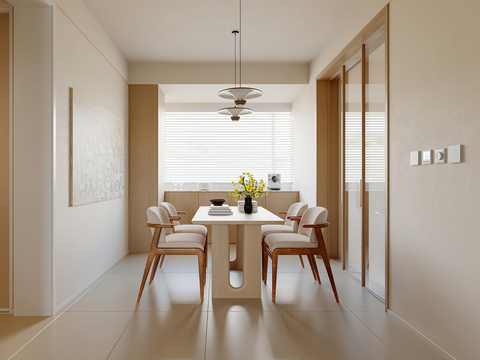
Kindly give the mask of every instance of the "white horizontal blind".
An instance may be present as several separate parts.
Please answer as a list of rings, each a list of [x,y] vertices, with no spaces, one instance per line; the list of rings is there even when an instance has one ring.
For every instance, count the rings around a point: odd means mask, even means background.
[[[366,183],[385,183],[386,147],[385,112],[366,112],[365,117],[365,169]],[[346,183],[358,183],[362,175],[362,152],[362,121],[361,112],[346,112],[345,136],[346,178]]]
[[[293,135],[292,116],[291,112],[256,112],[246,116],[241,116],[240,121],[234,122],[228,117],[214,112],[165,112],[165,181],[170,183],[175,179],[183,179],[185,183],[207,182],[212,183],[230,183],[238,180],[239,175],[244,172],[252,173],[257,180],[268,178],[268,173],[280,173],[282,177],[282,183],[292,184],[292,167]]]
[[[345,162],[345,180],[347,184],[352,183],[358,184],[358,183],[362,176],[362,116],[361,112],[346,111],[345,116]]]
[[[385,183],[386,161],[386,139],[385,116],[385,112],[366,112],[365,117],[365,174],[367,183]]]

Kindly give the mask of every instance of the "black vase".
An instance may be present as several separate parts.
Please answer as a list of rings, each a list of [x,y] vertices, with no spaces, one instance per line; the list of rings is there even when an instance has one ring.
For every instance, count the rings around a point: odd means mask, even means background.
[[[247,214],[251,214],[253,210],[252,202],[252,198],[245,198],[244,208],[244,212]]]

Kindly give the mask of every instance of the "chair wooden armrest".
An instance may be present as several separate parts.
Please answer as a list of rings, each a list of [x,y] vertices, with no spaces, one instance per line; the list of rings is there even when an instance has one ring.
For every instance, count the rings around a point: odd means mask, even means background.
[[[186,214],[186,211],[177,211],[177,214],[181,214],[182,215]]]
[[[303,227],[306,228],[324,228],[329,226],[331,224],[327,223],[322,223],[324,224],[304,224]]]
[[[181,218],[181,216],[169,216],[169,219],[172,221],[179,221]]]
[[[156,228],[171,228],[174,226],[171,224],[155,224],[147,222],[146,225],[147,227]]]
[[[295,221],[299,221],[303,218],[300,216],[288,216],[287,219]]]
[[[278,214],[287,214],[287,211],[279,211]]]

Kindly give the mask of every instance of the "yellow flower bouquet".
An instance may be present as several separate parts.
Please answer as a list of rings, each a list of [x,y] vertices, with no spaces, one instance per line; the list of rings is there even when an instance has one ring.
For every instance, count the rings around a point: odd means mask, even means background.
[[[229,193],[229,195],[233,195],[236,202],[244,195],[246,199],[253,198],[263,197],[269,194],[264,191],[269,189],[265,184],[263,180],[258,181],[254,179],[253,175],[250,173],[242,173],[239,177],[239,182],[231,182],[234,187],[234,191]]]

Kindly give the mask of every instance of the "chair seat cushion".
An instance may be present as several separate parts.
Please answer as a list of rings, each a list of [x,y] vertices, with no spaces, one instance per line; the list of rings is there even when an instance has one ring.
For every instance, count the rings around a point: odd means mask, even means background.
[[[261,228],[262,235],[261,236],[262,238],[270,234],[277,233],[293,233],[293,227],[292,227],[288,225],[262,225]]]
[[[275,234],[271,234],[266,236],[265,241],[268,246],[272,252],[277,249],[282,248],[317,248],[319,244],[310,242],[310,238],[304,235],[292,233],[293,234],[280,233]]]
[[[190,224],[186,224],[184,225],[176,225],[174,228],[175,233],[196,233],[205,236],[207,235],[207,229],[205,226],[201,225]]]
[[[166,241],[158,244],[158,248],[195,248],[203,250],[205,246],[205,238],[203,235],[194,233],[175,233],[164,236]]]

